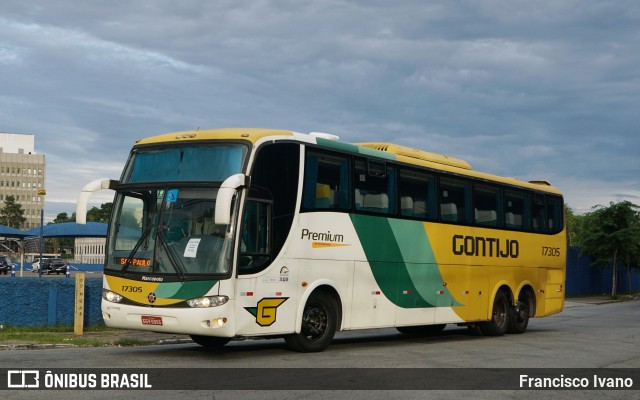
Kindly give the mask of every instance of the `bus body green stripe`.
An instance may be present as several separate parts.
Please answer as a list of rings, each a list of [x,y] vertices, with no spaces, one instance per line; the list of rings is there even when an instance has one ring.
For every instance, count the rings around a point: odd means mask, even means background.
[[[451,306],[459,305],[453,298],[445,286],[423,224],[420,222],[353,214],[351,218],[364,250],[372,272],[381,290],[389,300],[399,307],[408,308],[434,307],[442,305]]]
[[[324,147],[328,147],[337,150],[358,154],[382,158],[389,160],[396,160],[397,158],[395,154],[368,148],[346,143],[320,138],[316,138],[316,143]]]
[[[219,282],[216,280],[212,281],[206,280],[208,281],[190,281],[184,282],[160,283],[154,293],[160,298],[183,299],[185,300],[204,296],[214,286]]]
[[[421,290],[416,287],[408,270],[407,264],[404,260],[400,246],[396,240],[392,240],[395,236],[389,219],[363,215],[352,214],[351,218],[364,250],[372,272],[377,283],[384,294],[391,302],[400,307],[407,308],[419,308],[435,306],[420,295]]]

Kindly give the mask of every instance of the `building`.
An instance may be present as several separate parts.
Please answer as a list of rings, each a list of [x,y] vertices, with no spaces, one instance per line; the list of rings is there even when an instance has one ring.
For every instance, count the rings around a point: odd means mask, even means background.
[[[74,254],[74,261],[83,264],[104,264],[105,258],[105,250],[106,238],[102,237],[78,237],[75,239]]]
[[[26,220],[19,229],[29,229],[40,225],[40,212],[44,205],[44,197],[38,194],[38,190],[44,190],[46,173],[45,155],[35,153],[35,136],[28,134],[0,133],[0,208],[8,196],[14,196],[16,203],[20,204],[25,211],[24,216]]]

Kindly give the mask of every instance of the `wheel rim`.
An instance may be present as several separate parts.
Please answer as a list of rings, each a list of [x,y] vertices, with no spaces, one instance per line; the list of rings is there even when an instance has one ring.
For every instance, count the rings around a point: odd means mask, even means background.
[[[503,301],[499,301],[494,308],[493,318],[496,325],[499,326],[503,326],[507,321],[507,306],[505,302]]]
[[[515,312],[515,319],[518,324],[520,324],[524,323],[528,316],[528,312],[527,305],[526,303],[522,301],[518,301],[518,303]]]
[[[326,310],[318,304],[313,304],[305,308],[303,317],[302,334],[311,340],[316,340],[322,337],[327,330],[328,322],[328,316]]]

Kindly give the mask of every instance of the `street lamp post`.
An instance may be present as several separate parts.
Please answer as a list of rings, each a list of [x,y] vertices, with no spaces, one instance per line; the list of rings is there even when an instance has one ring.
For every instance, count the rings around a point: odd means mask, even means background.
[[[44,215],[44,196],[47,194],[45,189],[38,190],[38,195],[41,196],[41,200],[40,231],[40,236],[39,241],[40,239],[39,264],[39,278],[43,277],[42,276],[43,264],[43,237]]]

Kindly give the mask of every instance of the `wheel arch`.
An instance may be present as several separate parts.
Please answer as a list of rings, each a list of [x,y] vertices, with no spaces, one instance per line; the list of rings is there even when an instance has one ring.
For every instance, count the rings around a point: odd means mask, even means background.
[[[527,294],[531,302],[529,312],[529,317],[533,318],[536,313],[536,305],[537,305],[535,293],[532,283],[527,281],[521,283],[518,289],[516,299],[520,299],[521,294]]]
[[[507,297],[511,305],[515,305],[515,299],[514,294],[511,287],[507,281],[499,281],[494,287],[489,298],[489,306],[492,307],[496,296],[498,292],[503,291]]]
[[[300,333],[301,329],[304,308],[310,296],[314,293],[321,293],[332,298],[335,302],[337,315],[336,316],[336,331],[340,331],[343,323],[343,304],[342,299],[338,291],[332,281],[324,279],[316,281],[312,284],[308,285],[304,293],[301,297],[297,307],[295,323],[295,333]]]

